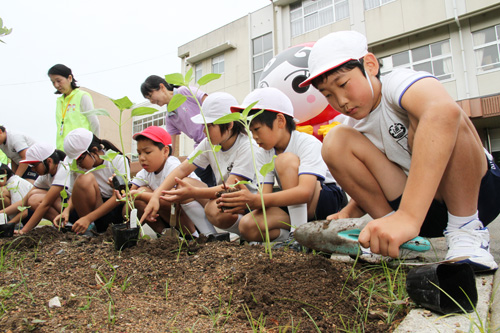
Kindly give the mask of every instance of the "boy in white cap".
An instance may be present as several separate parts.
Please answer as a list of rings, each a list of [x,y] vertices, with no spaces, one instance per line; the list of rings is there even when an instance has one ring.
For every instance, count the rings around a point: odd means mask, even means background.
[[[33,187],[24,198],[24,205],[29,207],[33,212],[28,221],[23,221],[24,225],[18,234],[23,234],[28,232],[38,225],[43,217],[53,222],[60,213],[63,200],[60,193],[65,190],[68,197],[71,193],[70,182],[70,171],[68,166],[64,161],[66,156],[64,152],[56,149],[53,145],[46,143],[36,143],[27,150],[25,160],[20,161],[21,164],[29,164],[32,168],[39,176],[36,180]],[[11,206],[17,206],[17,204]]]
[[[172,155],[172,140],[170,134],[163,128],[156,126],[150,126],[139,133],[133,134],[133,139],[137,141],[137,151],[142,168],[131,181],[130,193],[135,199],[134,204],[138,211],[138,216],[141,217],[155,190],[160,187],[165,178],[181,163],[178,158]],[[185,234],[190,234],[195,237],[198,237],[198,232],[195,227],[203,234],[208,235],[215,233],[214,227],[206,220],[203,206],[198,202],[192,199],[181,204],[182,210],[180,217],[181,224],[186,228]],[[159,217],[156,222],[145,220],[154,231],[161,234],[169,224],[171,206],[169,202],[162,200],[160,203]],[[192,173],[183,179],[194,186],[201,187],[207,187],[196,174]],[[189,219],[185,218],[186,214]]]
[[[455,260],[470,263],[477,270],[494,270],[498,267],[489,251],[489,233],[486,227],[500,212],[500,173],[491,156],[483,148],[473,124],[437,79],[428,73],[404,69],[397,69],[379,78],[379,63],[375,56],[367,50],[367,40],[362,34],[352,31],[340,31],[328,35],[315,42],[309,57],[309,77],[300,86],[312,84],[325,96],[331,106],[351,118],[347,126],[336,126],[324,139],[322,155],[330,170],[352,199],[346,208],[330,218],[360,217],[367,212],[374,219],[363,230],[359,237],[360,244],[375,253],[397,257],[400,245],[418,235],[432,237],[445,236],[448,246],[447,260]]]
[[[232,112],[240,112],[256,101],[249,114],[254,114],[261,110],[265,110],[250,121],[250,127],[253,137],[260,147],[265,150],[260,160],[259,165],[270,162],[274,155],[278,155],[275,160],[275,169],[266,175],[263,181],[264,203],[266,209],[267,223],[271,240],[299,251],[298,245],[293,238],[293,231],[301,225],[313,220],[324,219],[329,215],[339,211],[348,202],[345,194],[336,184],[320,155],[322,143],[312,135],[295,131],[294,109],[290,99],[282,92],[275,88],[269,87],[255,90],[246,96],[242,104],[231,108]],[[246,191],[223,194],[219,201],[219,206],[238,207],[244,207],[248,205],[253,212],[246,214],[240,221],[239,229],[243,238],[248,241],[263,241],[265,228],[260,195]],[[277,179],[281,191],[273,192],[273,186]]]
[[[201,114],[190,118],[194,123],[203,124],[206,120],[208,131],[207,136],[191,154],[174,170],[168,176],[159,188],[155,190],[154,194],[145,210],[141,221],[145,219],[152,220],[156,219],[160,208],[159,203],[159,198],[172,202],[181,202],[193,198],[202,204],[205,208],[205,213],[209,222],[215,226],[226,231],[238,234],[238,227],[243,211],[231,213],[223,212],[215,205],[216,193],[224,189],[224,185],[232,185],[239,181],[250,181],[246,186],[251,192],[257,191],[254,182],[255,176],[249,139],[246,135],[243,125],[237,122],[217,125],[213,124],[216,119],[231,113],[230,106],[237,104],[236,98],[227,93],[219,92],[211,94],[206,98],[202,107],[204,119]],[[209,165],[213,168],[216,177],[217,185],[213,187],[195,187],[182,179],[198,168],[205,168]],[[213,145],[220,145],[220,150],[213,152],[208,141],[208,136]],[[259,148],[253,142],[255,150]],[[193,158],[193,163],[188,162]]]

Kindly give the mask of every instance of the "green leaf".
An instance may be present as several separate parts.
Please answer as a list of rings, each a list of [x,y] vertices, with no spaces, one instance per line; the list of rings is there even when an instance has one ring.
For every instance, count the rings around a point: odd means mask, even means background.
[[[214,146],[213,147],[213,151],[216,153],[220,151],[221,149],[221,145],[216,145]]]
[[[63,200],[68,198],[68,195],[66,190],[65,189],[64,187],[60,192],[60,195]]]
[[[176,85],[182,86],[186,86],[186,83],[184,82],[184,78],[181,73],[171,73],[173,74],[169,74],[165,75],[165,81],[166,81],[171,84]]]
[[[193,67],[190,67],[190,68],[187,72],[185,76],[185,81],[186,85],[190,85],[188,84],[192,81],[193,77],[192,78],[193,74]]]
[[[31,208],[31,206],[18,206],[17,209],[21,212],[25,211],[27,209]]]
[[[236,121],[239,121],[241,117],[241,115],[239,112],[235,112],[235,113],[228,114],[221,117],[217,119],[212,123],[214,124],[223,124]]]
[[[83,173],[86,174],[87,174],[94,171],[106,168],[107,167],[103,164],[102,164],[97,167],[91,169]]]
[[[199,150],[201,151],[198,151],[188,160],[191,165],[197,157],[203,153],[203,151]]]
[[[257,100],[256,102],[255,102],[251,104],[242,111],[242,116],[243,114],[244,118],[247,118],[249,113],[252,109],[258,102]]]
[[[158,111],[157,109],[150,107],[139,107],[134,109],[133,109],[131,113],[131,116],[139,116],[152,114]]]
[[[234,184],[228,186],[233,187],[234,187],[240,184],[251,184],[251,182],[249,181],[243,180],[241,180],[237,182]]]
[[[112,162],[116,157],[116,156],[120,154],[121,153],[116,152],[112,150],[107,150],[105,155],[101,155],[101,159]]]
[[[119,99],[111,99],[116,106],[117,106],[120,111],[122,111],[126,109],[130,109],[133,105],[133,104],[127,96],[125,96]]]
[[[201,77],[198,81],[198,85],[202,86],[212,81],[220,78],[221,76],[221,74],[215,73],[210,73]]]
[[[180,94],[177,94],[173,96],[171,100],[168,104],[167,107],[167,111],[170,112],[174,111],[175,110],[183,104],[187,99],[188,98],[184,95]]]
[[[265,164],[261,167],[260,171],[259,171],[261,175],[265,177],[266,175],[274,169],[274,160],[276,157],[276,155],[274,155],[271,161]]]
[[[80,113],[83,115],[87,117],[90,116],[96,116],[103,115],[109,117],[110,117],[110,115],[108,111],[104,109],[100,108],[98,109],[94,109],[82,112]]]

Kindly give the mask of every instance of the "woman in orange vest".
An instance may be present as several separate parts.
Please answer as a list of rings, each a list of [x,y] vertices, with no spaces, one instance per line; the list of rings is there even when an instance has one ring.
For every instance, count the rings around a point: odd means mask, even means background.
[[[96,115],[85,116],[81,113],[87,111],[94,109],[93,101],[89,93],[79,89],[75,79],[70,68],[62,64],[57,64],[49,69],[48,74],[53,85],[56,89],[55,94],[63,94],[57,100],[56,116],[57,132],[56,141],[57,149],[63,150],[64,139],[68,133],[77,128],[84,128],[92,132],[94,135],[99,136],[99,121]]]

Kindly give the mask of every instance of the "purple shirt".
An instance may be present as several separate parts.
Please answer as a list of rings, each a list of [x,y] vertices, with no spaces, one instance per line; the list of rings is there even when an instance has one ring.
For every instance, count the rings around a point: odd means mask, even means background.
[[[191,117],[200,114],[200,110],[196,100],[192,97],[191,93],[187,87],[182,86],[178,88],[174,88],[173,94],[181,94],[187,96],[187,100],[178,108],[171,112],[167,112],[166,121],[166,129],[169,134],[174,135],[179,135],[184,132],[187,136],[195,141],[195,147],[205,138],[205,134],[203,133],[204,125],[202,124],[196,124],[191,121]],[[207,94],[195,87],[189,87],[196,94],[196,98],[202,105],[202,98]]]

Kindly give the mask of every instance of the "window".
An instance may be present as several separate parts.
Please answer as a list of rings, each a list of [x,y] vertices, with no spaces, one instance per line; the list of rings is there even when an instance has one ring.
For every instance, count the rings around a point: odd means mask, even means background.
[[[410,68],[419,71],[427,71],[436,77],[440,80],[445,80],[453,78],[453,68],[450,42],[449,40],[446,40],[409,50],[381,59],[382,63],[381,74],[383,75],[389,73],[395,68]]]
[[[265,66],[273,57],[273,48],[272,33],[269,33],[262,36],[256,38],[252,40],[252,53],[253,57],[252,59],[253,83],[253,87],[257,89],[259,79],[262,72]]]
[[[475,53],[477,73],[481,73],[487,71],[500,68],[500,25],[496,25],[473,33],[473,44]]]
[[[303,0],[290,5],[290,16],[292,37],[297,36],[320,27],[349,17],[349,11],[348,0]]]
[[[212,73],[216,73],[220,74],[224,73],[224,54],[212,58]]]
[[[395,0],[364,0],[365,10],[368,10],[379,7],[387,3],[394,1]]]
[[[194,71],[195,73],[195,82],[199,82],[197,81],[203,76],[202,71],[202,64],[200,63],[196,64],[195,65]]]
[[[151,115],[133,121],[133,134],[141,132],[145,129],[150,126],[155,126],[164,127],[165,123],[166,111],[160,111],[162,112],[157,112]],[[136,142],[137,141],[133,140],[132,153],[132,161],[137,161],[138,159],[136,152]]]

